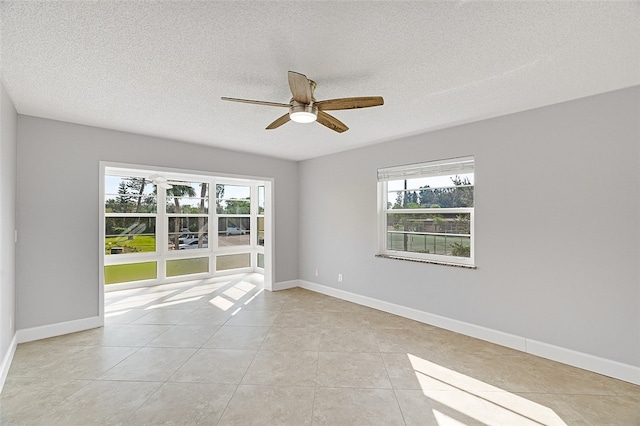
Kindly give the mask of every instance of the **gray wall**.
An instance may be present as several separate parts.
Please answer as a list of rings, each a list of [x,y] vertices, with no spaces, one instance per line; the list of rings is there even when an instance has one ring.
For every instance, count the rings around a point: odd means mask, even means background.
[[[16,302],[15,291],[16,287],[15,276],[15,258],[16,250],[14,242],[16,194],[16,150],[17,138],[16,134],[17,120],[17,113],[0,79],[0,216],[0,360],[3,359],[8,350],[16,330],[15,323]]]
[[[20,115],[18,119],[18,185],[17,206],[19,239],[17,247],[17,327],[21,329],[96,316],[98,312],[99,279],[98,220],[100,213],[98,187],[100,161],[107,161],[274,178],[274,200],[275,222],[274,239],[276,282],[297,279],[297,234],[298,200],[297,163],[184,143]]]
[[[640,87],[628,89],[389,142],[299,163],[300,187],[299,277],[308,281],[616,361],[640,367],[640,170]],[[476,163],[476,270],[376,258],[376,169],[384,167],[474,154]],[[344,273],[344,283],[337,283],[337,273]]]
[[[640,91],[637,87],[466,125],[298,163],[25,116],[18,116],[18,167],[17,326],[26,328],[95,316],[98,311],[98,165],[100,160],[275,178],[275,229],[276,283],[297,278],[640,367],[640,165]],[[476,161],[476,270],[376,258],[376,170],[380,167],[474,154]],[[11,264],[12,216],[10,167],[4,165],[15,146],[15,110],[2,92],[2,265]],[[4,311],[13,312],[11,277],[6,291],[3,274],[1,331],[8,329]],[[337,284],[337,273],[344,274],[344,283]]]

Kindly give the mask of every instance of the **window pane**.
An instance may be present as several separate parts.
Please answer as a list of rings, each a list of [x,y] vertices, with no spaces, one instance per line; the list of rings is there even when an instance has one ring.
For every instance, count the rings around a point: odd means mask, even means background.
[[[258,189],[258,214],[264,214],[265,198],[265,187],[263,186],[259,186]]]
[[[399,214],[387,213],[387,224],[389,232],[435,233],[460,234],[470,235],[470,213],[446,213],[442,214],[436,213],[403,213]]]
[[[216,188],[216,199],[250,199],[250,186],[229,185],[223,184],[218,184]]]
[[[184,182],[184,185],[173,185],[173,187],[166,190],[166,213],[189,214],[207,214],[209,205],[208,198],[208,184],[199,182]]]
[[[216,210],[218,214],[250,214],[250,187],[246,186],[226,185],[222,185],[218,184],[216,188],[216,195],[217,199],[216,204]]]
[[[436,188],[441,188],[464,185],[474,185],[474,173],[468,173],[464,174],[459,174],[436,176],[418,178],[406,179],[406,189],[411,190],[418,190],[425,187]],[[388,191],[394,191],[405,189],[405,180],[402,179],[398,180],[393,180],[388,182]]]
[[[264,246],[264,217],[259,217],[257,218],[258,230],[258,245],[263,246]]]
[[[168,217],[168,246],[169,250],[175,250],[177,246],[179,249],[192,248],[208,248],[208,217]]]
[[[248,267],[251,265],[250,253],[241,253],[243,254],[224,255],[216,257],[216,270],[219,271]]]
[[[464,257],[470,257],[470,213],[447,213],[443,214],[435,213],[397,214],[387,213],[387,249],[390,250]]]
[[[260,253],[258,253],[257,256],[257,266],[261,268],[264,268],[264,254]]]
[[[470,237],[462,236],[423,234],[406,233],[391,231],[387,231],[387,246],[388,250],[402,251],[416,253],[422,253],[464,257],[470,258]]]
[[[250,245],[250,217],[223,217],[218,219],[218,246],[222,247],[227,246]]]
[[[188,214],[208,214],[209,203],[208,200],[198,197],[172,197],[168,196],[166,209],[167,213]],[[175,204],[177,200],[178,204]]]
[[[166,273],[167,277],[193,274],[200,273],[204,273],[209,271],[209,257],[202,257],[200,258],[179,259],[173,260],[168,260],[166,263]]]
[[[155,213],[157,209],[156,195],[156,188],[151,182],[142,178],[115,176],[107,176],[105,178],[105,213]]]
[[[104,279],[106,285],[125,282],[137,281],[157,278],[157,265],[155,261],[153,262],[148,262],[125,264],[104,266]]]
[[[422,208],[432,208],[436,207],[445,208],[473,207],[474,201],[474,190],[473,186],[456,186],[447,188],[423,188],[415,190],[408,190],[389,191],[387,198],[387,209],[393,209]]]
[[[116,254],[142,252],[156,252],[156,244],[155,229],[156,219],[152,217],[105,217],[105,254]]]

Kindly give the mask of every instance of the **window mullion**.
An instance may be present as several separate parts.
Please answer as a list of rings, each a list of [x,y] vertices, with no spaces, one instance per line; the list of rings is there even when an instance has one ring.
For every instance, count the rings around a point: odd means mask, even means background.
[[[213,179],[210,183],[209,194],[209,248],[211,249],[209,263],[210,270],[214,275],[216,272],[216,255],[218,251],[218,239],[219,233],[218,224],[217,201],[217,182]]]
[[[156,188],[157,210],[156,208],[157,213],[156,238],[158,246],[157,251],[158,278],[161,282],[166,279],[166,270],[165,257],[168,253],[168,246],[167,235],[168,223],[166,209],[166,190],[158,186]]]

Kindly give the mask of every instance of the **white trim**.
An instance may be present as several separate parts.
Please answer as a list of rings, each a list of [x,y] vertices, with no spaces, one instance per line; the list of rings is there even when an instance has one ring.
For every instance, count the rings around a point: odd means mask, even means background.
[[[0,366],[0,393],[1,393],[7,377],[17,346],[17,334],[14,334],[14,336],[4,357]]]
[[[527,339],[527,353],[549,359],[583,369],[591,371],[607,376],[640,385],[640,368],[630,365],[580,352],[533,340]]]
[[[105,290],[104,279],[105,255],[105,216],[104,212],[105,198],[105,174],[108,163],[100,160],[98,169],[99,175],[98,181],[99,183],[99,210],[100,214],[98,216],[99,220],[98,231],[98,257],[99,264],[98,269],[99,275],[98,284],[98,316],[101,323],[104,324],[104,294]]]
[[[519,336],[426,312],[334,288],[303,280],[297,280],[299,287],[380,310],[431,325],[534,355],[538,356],[618,379],[640,385],[640,367],[630,365],[580,352],[529,339]],[[293,284],[296,280],[277,284]]]
[[[306,288],[303,284],[305,282],[301,280],[289,280],[291,281],[286,281],[274,283],[273,286],[272,291],[276,291],[288,289],[297,287]]]
[[[24,343],[47,338],[53,337],[100,327],[104,326],[104,319],[99,316],[80,319],[41,326],[18,330],[16,333],[17,343]]]
[[[379,181],[397,180],[424,177],[443,176],[456,174],[470,173],[474,172],[474,156],[463,157],[455,158],[418,163],[382,168],[377,170],[377,176]]]
[[[264,246],[261,246],[264,256],[264,288],[269,291],[273,291],[276,280],[276,272],[275,268],[276,262],[276,258],[275,251],[273,247],[273,242],[275,238],[275,194],[276,188],[274,179],[265,180],[264,185],[264,195],[265,199],[264,214]]]

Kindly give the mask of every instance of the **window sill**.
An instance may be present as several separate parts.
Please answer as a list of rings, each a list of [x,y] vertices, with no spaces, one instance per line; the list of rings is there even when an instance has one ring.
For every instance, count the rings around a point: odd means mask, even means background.
[[[420,263],[434,264],[439,265],[469,269],[477,269],[476,265],[468,265],[437,261],[411,258],[399,256],[395,256],[382,254],[376,254],[375,257],[398,260],[408,261]]]

